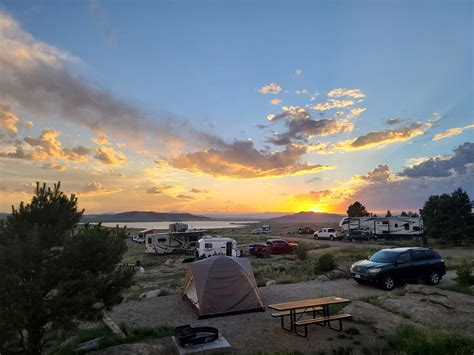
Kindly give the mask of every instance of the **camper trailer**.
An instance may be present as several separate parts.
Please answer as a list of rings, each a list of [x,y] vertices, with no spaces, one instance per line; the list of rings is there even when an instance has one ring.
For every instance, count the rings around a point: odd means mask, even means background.
[[[155,254],[170,254],[172,253],[192,255],[196,249],[198,241],[206,232],[205,230],[192,229],[192,230],[187,229],[187,225],[180,223],[177,223],[169,225],[169,232],[158,232],[151,234],[147,234],[145,240],[145,252]]]
[[[350,230],[362,230],[370,233],[380,238],[388,239],[409,238],[423,236],[423,223],[421,218],[417,217],[402,217],[396,216],[394,217],[344,217],[340,222],[339,226],[350,235]]]
[[[209,235],[205,235],[198,242],[197,249],[196,253],[198,258],[204,258],[216,255],[223,255],[236,257],[240,256],[236,241],[230,238],[226,238],[218,236],[214,237]]]

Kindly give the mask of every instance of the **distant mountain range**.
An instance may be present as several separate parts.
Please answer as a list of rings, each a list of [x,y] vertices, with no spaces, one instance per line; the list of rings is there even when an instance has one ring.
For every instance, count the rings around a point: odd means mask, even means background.
[[[267,222],[278,223],[309,223],[338,222],[341,220],[342,216],[337,214],[326,213],[320,212],[300,212],[295,214],[282,216],[276,218],[268,219]]]
[[[106,214],[97,214],[83,215],[82,222],[86,223],[111,222],[150,222],[171,221],[175,222],[184,221],[204,221],[211,220],[211,218],[205,216],[189,214],[190,213],[161,213],[157,212],[135,211]]]

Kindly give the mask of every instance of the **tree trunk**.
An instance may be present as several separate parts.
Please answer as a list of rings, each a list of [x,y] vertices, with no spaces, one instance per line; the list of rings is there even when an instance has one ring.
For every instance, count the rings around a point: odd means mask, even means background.
[[[28,354],[33,355],[39,355],[42,353],[43,343],[42,345],[42,340],[44,333],[44,331],[43,326],[39,325],[30,325],[27,329],[26,350]]]

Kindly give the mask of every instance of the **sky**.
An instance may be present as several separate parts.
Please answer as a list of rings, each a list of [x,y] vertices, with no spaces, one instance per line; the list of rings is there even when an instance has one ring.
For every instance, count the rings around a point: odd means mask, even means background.
[[[60,181],[63,191],[78,196],[79,206],[89,213],[131,211],[175,211],[208,214],[316,211],[344,213],[351,202],[360,201],[372,212],[418,210],[430,195],[448,193],[460,187],[474,197],[473,2],[469,1],[229,1],[23,1],[0,0],[0,211],[8,212],[21,201],[30,201],[37,181],[51,184]]]

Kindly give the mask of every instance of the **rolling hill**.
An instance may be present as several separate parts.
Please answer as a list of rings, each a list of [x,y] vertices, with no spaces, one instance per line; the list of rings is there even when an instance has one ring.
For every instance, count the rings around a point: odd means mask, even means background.
[[[96,223],[100,221],[105,222],[150,222],[171,221],[175,222],[182,221],[202,221],[211,220],[211,218],[203,216],[186,213],[164,213],[144,211],[130,211],[128,212],[110,214],[92,214],[83,216],[82,222],[87,223]]]

